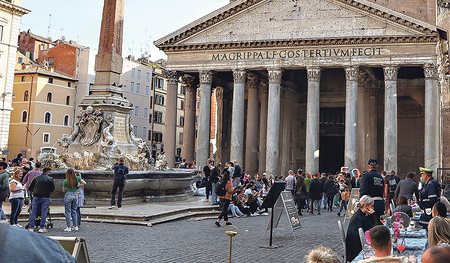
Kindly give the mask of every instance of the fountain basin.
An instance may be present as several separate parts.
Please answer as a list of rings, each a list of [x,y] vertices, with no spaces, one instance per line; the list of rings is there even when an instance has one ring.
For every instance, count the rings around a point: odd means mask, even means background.
[[[199,170],[183,169],[175,169],[168,171],[129,171],[124,189],[123,204],[130,204],[151,201],[175,201],[186,200],[188,195],[187,192],[189,185],[201,178]],[[111,196],[110,192],[113,184],[114,174],[112,171],[85,171],[79,170],[77,171],[86,182],[85,191],[85,205],[109,205]],[[56,205],[63,205],[64,195],[62,192],[62,185],[65,178],[65,170],[56,170],[51,172],[51,176],[54,178],[56,190],[51,194],[52,203]]]

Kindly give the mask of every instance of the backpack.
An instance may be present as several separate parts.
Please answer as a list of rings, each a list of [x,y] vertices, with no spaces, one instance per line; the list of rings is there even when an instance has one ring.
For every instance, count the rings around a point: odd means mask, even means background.
[[[389,179],[388,184],[389,182],[389,190],[391,193],[395,192],[397,186],[397,182],[395,177],[393,176],[392,175]]]
[[[215,194],[218,196],[224,196],[226,194],[226,190],[225,188],[226,184],[225,180],[223,180],[221,179],[216,185],[215,190]]]
[[[119,165],[118,165],[116,170],[115,168],[114,181],[114,182],[123,183],[125,180],[125,172],[124,165]]]

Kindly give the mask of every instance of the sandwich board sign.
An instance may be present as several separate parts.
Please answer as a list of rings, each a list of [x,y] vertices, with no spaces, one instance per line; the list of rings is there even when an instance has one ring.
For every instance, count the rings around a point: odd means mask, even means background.
[[[274,228],[278,226],[283,210],[285,211],[288,218],[288,221],[291,228],[295,238],[294,230],[301,228],[299,217],[291,191],[283,191],[278,198],[273,209],[272,214],[273,212]],[[270,229],[270,219],[267,226],[266,231]]]

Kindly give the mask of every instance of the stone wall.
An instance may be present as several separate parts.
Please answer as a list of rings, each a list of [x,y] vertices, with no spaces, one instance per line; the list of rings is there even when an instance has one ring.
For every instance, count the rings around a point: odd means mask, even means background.
[[[377,4],[381,5],[398,12],[412,17],[431,24],[436,25],[436,0],[413,0],[415,1],[407,0],[367,0]]]

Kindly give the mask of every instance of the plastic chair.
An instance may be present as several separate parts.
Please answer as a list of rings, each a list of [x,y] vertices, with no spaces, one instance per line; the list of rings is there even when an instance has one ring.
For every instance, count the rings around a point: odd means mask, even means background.
[[[342,240],[344,251],[344,256],[343,254],[344,261],[342,262],[347,263],[346,252],[346,239],[345,235],[344,228],[340,220],[338,220],[338,225]]]
[[[395,215],[393,214],[398,213],[403,221],[403,223],[404,227],[408,227],[410,223],[410,218],[406,213],[402,212],[395,212],[395,213],[393,212],[390,221],[391,219],[391,226],[394,221],[395,223]]]

